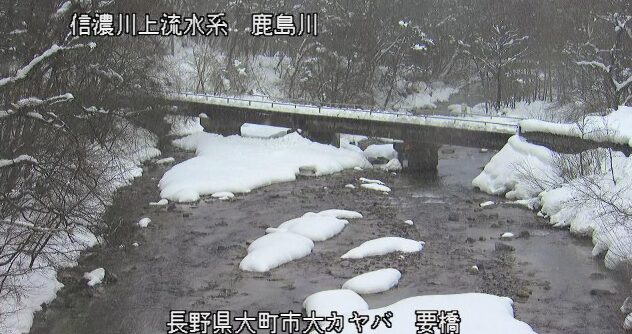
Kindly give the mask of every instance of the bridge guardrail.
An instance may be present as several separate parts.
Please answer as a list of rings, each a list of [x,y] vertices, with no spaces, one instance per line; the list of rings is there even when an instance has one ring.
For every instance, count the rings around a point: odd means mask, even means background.
[[[461,122],[488,125],[494,125],[511,127],[518,131],[518,124],[514,123],[505,123],[497,121],[490,121],[450,116],[436,115],[428,115],[426,114],[418,115],[408,112],[404,113],[378,109],[364,109],[344,107],[340,108],[312,104],[307,104],[289,103],[285,101],[278,101],[272,100],[268,97],[260,95],[254,95],[262,98],[258,100],[237,97],[185,92],[172,92],[168,94],[187,97],[200,97],[207,100],[211,99],[226,100],[226,104],[230,104],[231,100],[245,102],[250,106],[254,103],[269,104],[273,110],[275,105],[280,105],[298,108],[298,107],[305,108],[318,109],[319,113],[323,110],[329,110],[333,111],[338,110],[350,112],[357,112],[368,113],[369,115],[378,114],[394,115],[396,117],[404,116],[408,117],[428,119],[434,119],[457,122]],[[483,116],[471,115],[477,117],[489,117],[493,120],[494,116],[486,115]],[[499,116],[503,118],[520,120],[523,118],[518,118]]]

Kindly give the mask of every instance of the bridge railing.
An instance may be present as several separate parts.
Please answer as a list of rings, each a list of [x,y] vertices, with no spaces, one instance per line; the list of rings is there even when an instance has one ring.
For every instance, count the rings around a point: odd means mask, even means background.
[[[178,96],[201,98],[208,100],[214,99],[222,102],[222,104],[230,105],[231,101],[238,102],[247,103],[249,107],[253,107],[257,104],[268,105],[273,109],[277,106],[285,106],[296,109],[301,108],[310,108],[320,113],[324,110],[329,111],[337,111],[356,112],[372,114],[380,114],[391,115],[397,117],[405,117],[440,120],[453,123],[462,122],[473,124],[482,124],[483,126],[492,125],[506,127],[510,127],[517,132],[518,128],[517,120],[521,120],[523,118],[484,115],[468,114],[464,117],[459,117],[444,115],[438,115],[418,114],[408,111],[399,111],[378,109],[373,106],[369,106],[364,109],[363,106],[339,104],[334,103],[328,104],[313,104],[306,101],[300,101],[306,103],[294,103],[286,101],[275,100],[263,95],[254,95],[259,99],[240,97],[216,95],[186,92],[173,92],[169,93]],[[498,118],[505,119],[511,119],[515,122],[501,122]],[[476,117],[485,118],[490,117],[491,120],[466,118],[468,117]]]

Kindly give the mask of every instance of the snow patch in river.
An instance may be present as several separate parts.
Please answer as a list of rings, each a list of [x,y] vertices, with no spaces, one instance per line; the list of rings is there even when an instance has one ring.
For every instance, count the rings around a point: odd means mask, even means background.
[[[425,243],[423,241],[419,241],[398,237],[383,237],[364,242],[359,246],[352,249],[340,257],[344,259],[358,259],[366,257],[385,255],[394,252],[410,253],[417,252],[421,252]]]
[[[254,189],[275,183],[295,180],[302,167],[308,166],[314,169],[316,176],[330,174],[356,167],[370,167],[368,161],[359,153],[309,141],[296,133],[273,139],[245,138],[238,136],[225,137],[208,133],[197,133],[174,141],[175,145],[187,150],[195,150],[197,156],[176,165],[166,172],[160,181],[161,197],[171,201],[184,202],[197,201],[201,196],[221,192],[246,193]]]
[[[349,280],[342,285],[342,288],[351,290],[359,294],[372,294],[386,291],[397,285],[402,274],[397,269],[387,268],[368,272],[354,277]]]

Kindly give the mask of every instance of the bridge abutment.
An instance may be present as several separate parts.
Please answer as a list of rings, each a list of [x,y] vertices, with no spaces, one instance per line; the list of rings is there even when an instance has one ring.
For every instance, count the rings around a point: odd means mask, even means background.
[[[313,141],[323,144],[332,145],[336,147],[340,147],[340,134],[332,131],[312,130],[307,130],[302,133],[305,137]]]
[[[207,118],[200,118],[200,123],[206,132],[216,133],[224,136],[237,135],[241,135],[241,128],[242,124],[239,122],[219,120]]]
[[[417,142],[413,141],[409,141],[407,142],[394,144],[394,147],[398,154],[399,159],[402,164],[404,171],[411,173],[426,173],[431,172],[436,173],[437,171],[439,157],[438,152],[441,145],[430,143]]]

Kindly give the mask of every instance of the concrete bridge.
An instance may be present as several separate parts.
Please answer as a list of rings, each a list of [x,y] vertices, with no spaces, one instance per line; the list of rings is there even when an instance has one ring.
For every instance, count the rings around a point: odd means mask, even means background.
[[[457,117],[444,115],[416,114],[406,111],[395,111],[377,110],[352,106],[323,105],[304,103],[294,103],[270,100],[264,97],[256,98],[238,98],[186,93],[178,93],[165,96],[162,102],[177,106],[181,111],[191,115],[206,115],[199,118],[206,131],[226,135],[240,134],[240,128],[243,123],[249,123],[279,126],[302,130],[305,136],[317,142],[339,146],[339,134],[343,133],[397,139],[403,140],[403,144],[395,145],[405,168],[412,172],[435,171],[438,163],[438,150],[441,145],[453,145],[480,148],[501,149],[512,135],[519,134],[519,118],[469,114]],[[559,136],[546,133],[529,132],[526,137],[528,141],[547,147],[559,153],[576,153],[599,147],[609,147],[630,154],[630,146],[598,142],[572,137]]]

